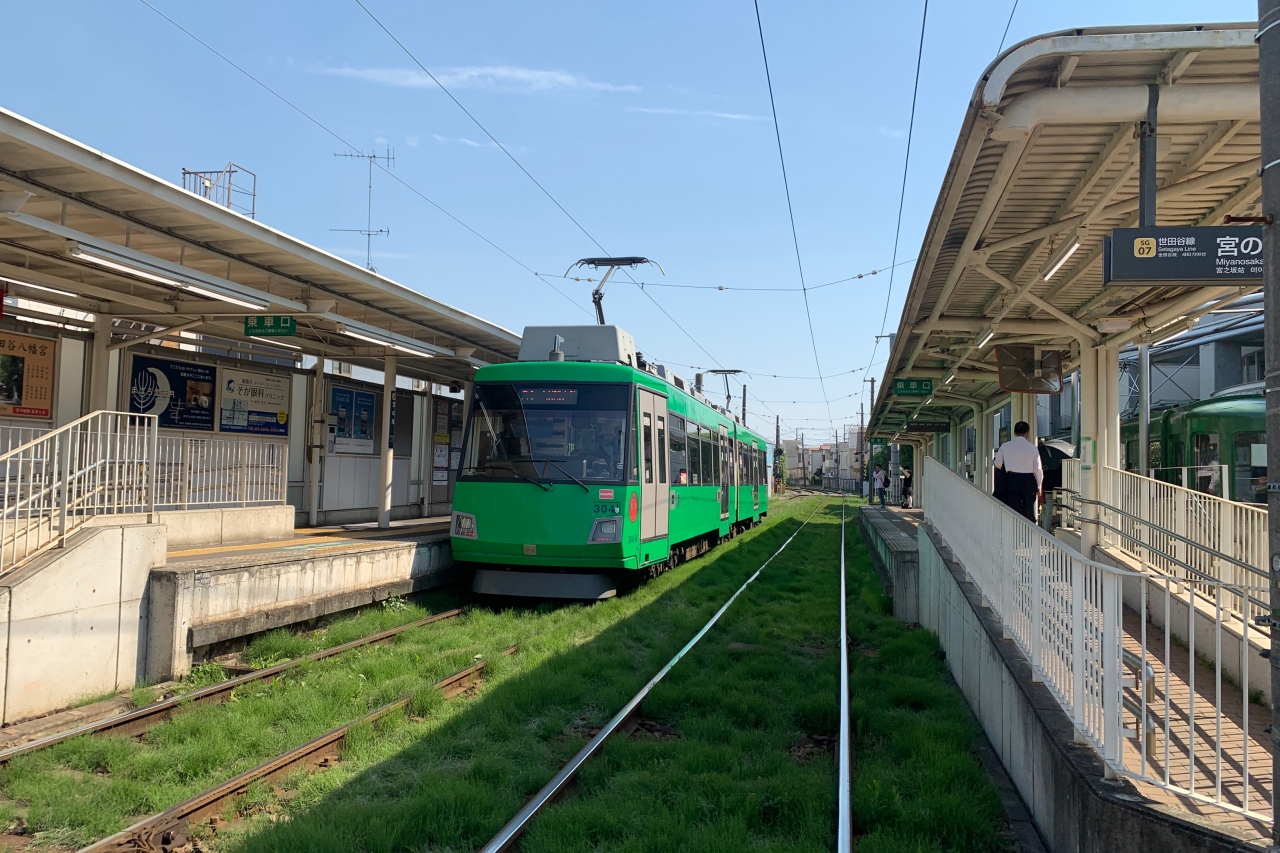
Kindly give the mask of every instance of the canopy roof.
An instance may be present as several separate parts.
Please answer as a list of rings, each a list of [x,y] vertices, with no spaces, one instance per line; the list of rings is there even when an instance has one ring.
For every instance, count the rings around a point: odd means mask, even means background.
[[[1068,369],[1076,364],[1081,347],[1159,340],[1186,328],[1200,314],[1261,287],[1102,286],[1102,239],[1114,229],[1138,224],[1138,125],[1145,119],[1150,85],[1159,86],[1157,211],[1159,225],[1221,225],[1224,216],[1250,214],[1260,201],[1258,59],[1252,23],[1193,26],[1073,30],[1032,38],[1006,51],[981,76],[969,106],[921,248],[871,420],[873,434],[892,437],[908,430],[913,417],[923,422],[964,419],[975,405],[999,405],[1003,396],[995,374],[995,345],[1021,343],[1066,351]],[[931,399],[894,397],[892,378],[932,378],[936,392]]]
[[[157,339],[183,331],[216,337],[243,351],[287,356],[290,351],[264,340],[244,338],[244,314],[293,315],[297,321],[297,337],[282,339],[308,353],[379,368],[383,354],[398,355],[401,375],[467,379],[476,366],[515,359],[520,336],[317,248],[9,112],[0,109],[0,275],[10,294],[24,299],[16,313],[39,319],[59,307],[114,319],[117,338]]]

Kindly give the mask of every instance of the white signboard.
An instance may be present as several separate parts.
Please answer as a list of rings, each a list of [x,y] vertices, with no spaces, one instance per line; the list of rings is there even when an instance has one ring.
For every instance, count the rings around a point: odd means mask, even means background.
[[[224,432],[287,436],[291,385],[289,377],[249,372],[225,368],[220,370],[219,389],[219,431]]]

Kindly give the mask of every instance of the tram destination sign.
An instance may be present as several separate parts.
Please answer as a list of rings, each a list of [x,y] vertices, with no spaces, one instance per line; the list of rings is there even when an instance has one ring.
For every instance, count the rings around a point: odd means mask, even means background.
[[[296,321],[294,317],[287,315],[256,315],[244,317],[244,336],[249,337],[290,337],[296,335]]]
[[[893,383],[893,394],[899,396],[929,396],[933,394],[933,379],[904,379],[894,378]]]
[[[1263,277],[1263,232],[1261,226],[1235,225],[1231,226],[1116,228],[1104,242],[1104,284],[1124,285],[1138,283],[1195,286],[1206,282],[1220,284],[1261,282]]]

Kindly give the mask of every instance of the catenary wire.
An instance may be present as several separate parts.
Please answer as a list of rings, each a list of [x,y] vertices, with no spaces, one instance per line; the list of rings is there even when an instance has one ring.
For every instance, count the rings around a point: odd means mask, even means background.
[[[811,342],[822,394],[826,398],[825,382],[822,378],[822,369],[814,332],[798,238],[791,198],[776,106],[772,85],[758,0],[753,0],[771,109],[782,175],[791,231]],[[830,407],[828,402],[827,409],[830,416]]]
[[[594,245],[607,255],[611,254],[532,174],[426,67],[369,9],[361,0],[354,0],[377,25],[464,113]],[[720,361],[713,355],[649,293],[634,278],[625,268],[623,272],[632,283],[637,285],[646,298],[696,346],[706,355],[719,365]]]
[[[281,102],[352,151],[361,150],[343,137],[218,50],[146,0],[138,0],[145,6]],[[413,186],[381,165],[377,164],[384,173],[466,230],[553,289],[557,293],[583,311],[590,314],[588,310],[563,291],[538,276],[536,272],[493,241],[447,210]]]
[[[887,317],[891,301],[899,247],[911,153],[920,77],[927,20],[928,0],[924,0],[914,80],[909,124],[901,185],[890,272],[890,278],[879,336],[874,341],[872,355],[869,361],[873,361],[877,353],[880,339],[887,324]],[[870,403],[871,407],[875,406],[874,398]]]
[[[1008,35],[1010,27],[1018,6],[1018,0],[1014,0],[1001,40],[997,53],[998,56],[1002,51]]]
[[[661,287],[683,289],[752,292],[801,292],[801,288],[795,287],[740,287],[728,285],[697,285],[657,282],[637,281],[641,287]],[[820,289],[878,274],[891,268],[887,266],[817,285],[807,286],[809,291]],[[549,278],[571,279],[576,282],[595,283],[598,279],[591,277],[584,277],[565,274],[556,274],[537,273],[540,277]],[[896,266],[912,263],[917,259],[913,258],[908,260],[899,261]]]

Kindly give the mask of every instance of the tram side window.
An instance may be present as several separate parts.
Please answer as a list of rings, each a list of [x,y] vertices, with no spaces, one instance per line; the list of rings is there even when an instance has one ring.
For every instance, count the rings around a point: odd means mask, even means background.
[[[1161,444],[1160,440],[1156,439],[1150,441],[1148,447],[1148,465],[1149,471],[1154,472],[1162,467],[1161,448]]]
[[[662,416],[657,416],[657,444],[656,448],[658,464],[658,483],[665,484],[668,482],[667,475],[667,463],[666,418]]]
[[[1124,469],[1127,471],[1134,471],[1138,470],[1138,464],[1139,456],[1137,439],[1132,439],[1125,442],[1124,447]]]
[[[701,485],[715,485],[717,480],[716,474],[717,464],[717,458],[715,446],[711,439],[711,433],[709,429],[701,426],[699,432],[701,456]]]
[[[1219,438],[1218,434],[1196,433],[1192,435],[1193,445],[1193,463],[1195,467],[1192,488],[1200,492],[1216,496],[1222,496],[1221,456]]]
[[[722,455],[723,451],[721,439],[717,432],[713,430],[709,430],[709,441],[712,452],[712,465],[710,470],[711,478],[708,483],[712,485],[721,485],[723,472],[722,459]]]
[[[689,483],[698,486],[701,482],[701,465],[702,447],[700,437],[700,426],[690,421],[687,425],[687,444]]]
[[[653,483],[653,426],[650,414],[644,413],[642,426],[644,481],[647,485]]]
[[[1233,473],[1234,483],[1233,496],[1236,500],[1267,504],[1267,457],[1266,434],[1261,432],[1236,433],[1234,437],[1234,458]]]
[[[689,483],[688,470],[688,455],[686,449],[686,432],[685,421],[681,418],[673,415],[671,419],[670,454],[670,463],[673,485],[683,485]]]

